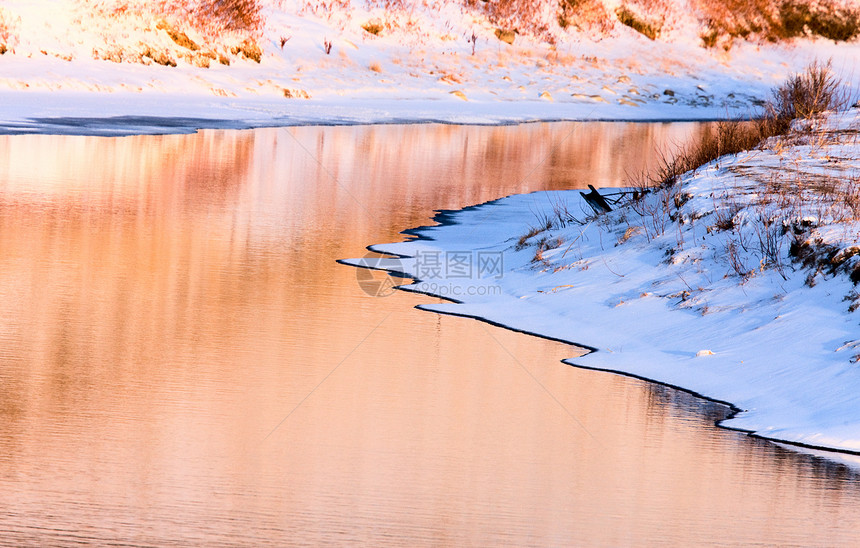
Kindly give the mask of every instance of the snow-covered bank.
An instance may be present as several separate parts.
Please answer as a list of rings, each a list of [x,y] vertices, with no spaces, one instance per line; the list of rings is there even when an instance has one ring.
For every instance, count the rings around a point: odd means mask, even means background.
[[[856,200],[860,186],[860,111],[855,109],[806,131],[768,141],[762,149],[725,157],[684,176],[677,186],[642,197],[601,216],[586,216],[579,191],[518,195],[440,216],[441,225],[409,231],[417,240],[375,246],[371,249],[402,257],[376,265],[405,273],[422,281],[406,287],[457,301],[423,306],[427,310],[476,317],[516,329],[578,344],[598,350],[570,362],[582,366],[626,373],[679,387],[734,405],[742,411],[723,424],[775,440],[860,454],[860,344],[857,312],[858,294],[850,276],[858,270],[856,242],[860,239],[860,206]]]
[[[652,105],[634,110],[618,105],[608,105],[601,109],[574,103],[562,104],[534,101],[507,103],[480,100],[474,102],[403,99],[345,98],[298,102],[288,102],[255,98],[231,99],[208,96],[117,93],[103,96],[98,94],[55,92],[29,93],[0,91],[0,134],[51,134],[117,136],[147,134],[189,133],[201,129],[242,129],[307,125],[340,125],[406,123],[442,123],[475,125],[520,123],[535,121],[668,121],[711,120],[726,117],[726,110],[719,107],[699,107],[687,105]]]
[[[331,12],[310,2],[265,2],[262,27],[250,35],[207,35],[181,19],[167,20],[136,3],[117,0],[114,4],[132,6],[120,12],[97,7],[111,3],[80,0],[8,0],[0,10],[0,132],[117,134],[189,131],[198,127],[247,127],[303,124],[416,122],[501,123],[537,120],[658,120],[707,119],[749,115],[776,84],[814,59],[833,59],[834,71],[854,81],[860,44],[807,37],[775,44],[738,42],[729,50],[702,47],[695,20],[683,8],[655,41],[617,22],[602,34],[556,28],[552,37],[521,34],[510,45],[496,37],[497,27],[480,11],[471,11],[453,0],[419,4],[409,10],[390,12],[358,4]],[[386,20],[378,35],[366,30],[367,21]],[[73,120],[122,116],[147,117],[143,120]],[[254,41],[252,54],[242,49],[243,39]]]

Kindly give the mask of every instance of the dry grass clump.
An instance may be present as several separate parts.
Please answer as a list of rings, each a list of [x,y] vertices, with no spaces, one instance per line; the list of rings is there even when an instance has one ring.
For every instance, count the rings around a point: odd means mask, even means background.
[[[707,127],[696,142],[672,155],[661,156],[660,165],[655,175],[646,181],[645,186],[650,186],[655,183],[660,184],[673,184],[682,174],[695,169],[727,154],[734,154],[754,148],[765,139],[773,135],[774,126],[761,120],[749,121],[721,121],[711,126]]]
[[[527,247],[529,240],[542,232],[553,229],[552,223],[546,222],[537,226],[529,227],[526,233],[519,238],[515,246],[515,250],[519,251]]]
[[[375,21],[371,21],[362,25],[361,28],[370,34],[378,37],[384,28],[384,26],[381,22]]]
[[[247,39],[241,43],[232,47],[230,51],[234,55],[241,55],[250,60],[260,63],[262,58],[262,51],[255,41]]]
[[[283,90],[283,94],[285,98],[292,99],[296,98],[303,99],[310,99],[310,95],[307,91],[298,89],[294,89],[284,88]]]
[[[563,245],[564,241],[562,238],[558,237],[552,238],[545,237],[538,240],[535,245],[535,251],[531,261],[534,264],[538,264],[547,267],[552,267],[551,263],[544,254],[545,252],[557,249]]]
[[[176,61],[167,51],[155,50],[147,46],[141,54],[141,62],[145,63],[144,58],[163,66],[176,67],[177,65]],[[116,62],[120,62],[124,61],[122,52],[118,51],[113,54],[117,57],[109,57],[106,59]]]

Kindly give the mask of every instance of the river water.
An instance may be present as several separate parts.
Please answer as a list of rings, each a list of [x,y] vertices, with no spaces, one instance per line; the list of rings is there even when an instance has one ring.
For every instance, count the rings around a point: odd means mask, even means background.
[[[688,545],[708,542],[819,545],[856,544],[860,527],[860,480],[850,468],[712,426],[726,409],[677,391],[613,374],[580,370],[559,363],[577,349],[460,318],[439,316],[412,308],[432,298],[400,292],[384,297],[370,297],[358,282],[360,271],[334,262],[363,255],[366,244],[400,240],[399,230],[428,223],[434,209],[463,207],[513,193],[623,183],[625,174],[645,169],[655,150],[682,142],[703,127],[692,124],[553,123],[501,127],[413,126],[305,127],[142,137],[0,136],[0,546],[132,545],[139,546],[436,545]]]

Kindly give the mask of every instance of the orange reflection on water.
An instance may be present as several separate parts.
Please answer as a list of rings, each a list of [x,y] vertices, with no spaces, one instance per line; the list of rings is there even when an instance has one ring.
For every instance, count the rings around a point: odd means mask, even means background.
[[[569,368],[558,361],[576,350],[462,319],[419,312],[411,307],[429,299],[399,292],[387,298],[369,298],[356,283],[356,270],[334,263],[337,258],[361,256],[367,244],[400,239],[399,230],[428,223],[434,209],[462,207],[522,191],[623,184],[626,172],[644,170],[656,147],[667,147],[701,128],[687,124],[562,124],[497,127],[420,126],[306,127],[174,136],[114,138],[30,136],[0,137],[0,508],[0,545],[96,543],[242,545],[333,544],[444,545],[690,544],[701,541],[848,544],[859,529],[857,476],[846,469],[710,426],[725,410],[681,393],[618,376]]]

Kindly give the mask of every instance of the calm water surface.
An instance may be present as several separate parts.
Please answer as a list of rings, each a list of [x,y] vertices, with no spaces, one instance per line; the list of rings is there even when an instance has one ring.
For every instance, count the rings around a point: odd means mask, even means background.
[[[708,542],[847,546],[860,540],[860,480],[848,468],[711,426],[725,411],[688,395],[620,376],[571,368],[558,361],[575,353],[570,347],[411,308],[430,298],[399,292],[385,298],[368,297],[356,283],[357,271],[334,261],[362,255],[367,244],[398,240],[400,230],[427,223],[435,208],[457,208],[518,192],[622,183],[625,173],[641,170],[655,147],[680,142],[701,127],[687,124],[562,124],[501,127],[407,126],[302,128],[203,132],[197,135],[115,138],[32,136],[0,137],[0,546],[127,545],[183,546],[338,545],[690,545]]]

